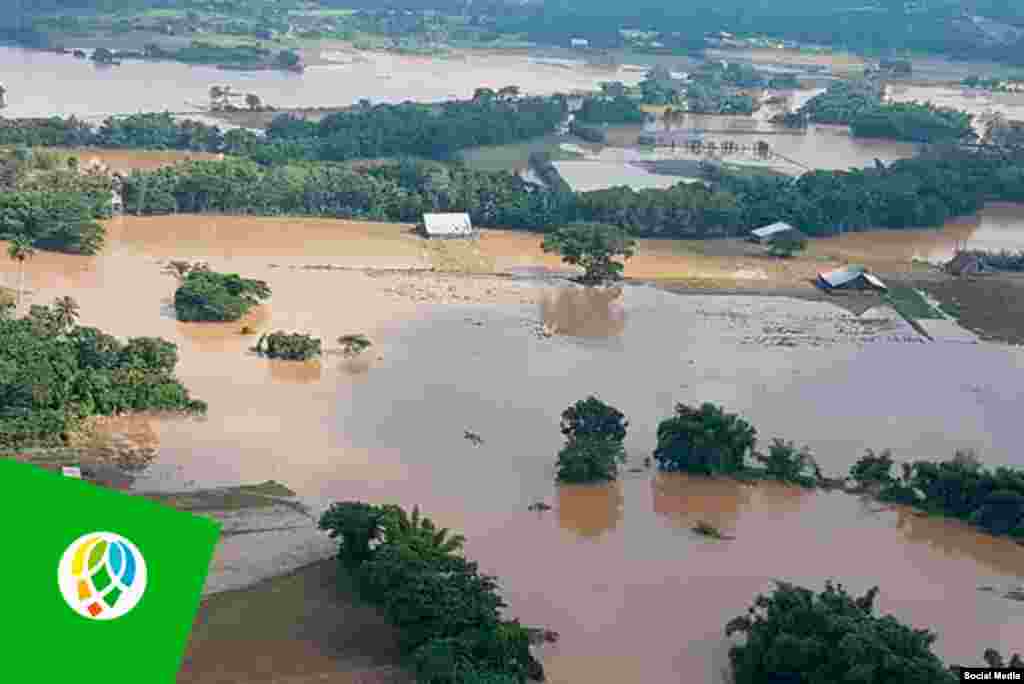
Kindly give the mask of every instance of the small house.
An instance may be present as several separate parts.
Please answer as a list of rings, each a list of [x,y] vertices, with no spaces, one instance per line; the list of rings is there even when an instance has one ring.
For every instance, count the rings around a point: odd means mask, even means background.
[[[420,227],[421,234],[428,238],[454,238],[459,239],[476,238],[478,234],[472,225],[468,213],[428,213],[423,215],[423,221]]]
[[[777,222],[760,228],[755,229],[750,232],[750,240],[762,244],[767,244],[782,234],[797,230],[788,223],[781,222]]]
[[[818,286],[827,291],[838,290],[862,290],[887,291],[887,287],[880,279],[866,271],[863,267],[855,266],[849,266],[818,274]]]
[[[944,265],[944,269],[948,273],[955,276],[961,276],[977,274],[984,271],[984,263],[978,255],[967,252],[960,251],[948,262]]]

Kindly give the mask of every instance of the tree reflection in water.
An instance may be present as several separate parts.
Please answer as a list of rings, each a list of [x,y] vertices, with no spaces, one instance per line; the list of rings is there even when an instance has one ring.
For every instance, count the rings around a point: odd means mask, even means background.
[[[584,538],[595,539],[616,528],[623,515],[623,496],[620,481],[597,485],[561,485],[557,488],[558,514],[560,527]]]

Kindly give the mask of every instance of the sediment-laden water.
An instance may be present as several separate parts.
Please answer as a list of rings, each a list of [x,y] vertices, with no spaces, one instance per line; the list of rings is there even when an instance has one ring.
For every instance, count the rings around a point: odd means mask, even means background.
[[[1018,432],[1024,356],[1020,350],[996,345],[927,343],[890,311],[878,310],[856,317],[828,304],[767,297],[679,296],[640,285],[588,292],[564,285],[301,268],[305,265],[422,266],[421,244],[395,230],[343,222],[177,216],[112,221],[109,245],[97,258],[40,254],[26,265],[32,303],[70,293],[82,306],[82,322],[122,336],[160,335],[180,345],[179,376],[211,409],[205,419],[153,419],[160,454],[134,487],[164,490],[276,480],[294,490],[315,512],[333,500],[356,499],[413,505],[468,536],[467,553],[500,579],[512,615],[562,634],[544,655],[550,681],[560,684],[630,681],[720,681],[729,650],[722,629],[777,578],[817,587],[830,576],[860,592],[878,583],[882,610],[941,634],[936,650],[950,662],[978,662],[983,648],[1018,649],[1024,635],[1021,605],[977,587],[1012,585],[1024,579],[1024,551],[1007,540],[986,537],[955,523],[884,510],[849,495],[658,474],[640,465],[655,445],[655,426],[680,402],[716,401],[752,420],[763,439],[779,436],[810,446],[826,473],[842,473],[868,448],[892,448],[898,459],[947,457],[957,448],[975,448],[986,463],[1021,465]],[[271,582],[231,600],[208,602],[185,681],[214,681],[218,652],[280,654],[280,658],[231,658],[234,673],[251,666],[254,680],[280,661],[282,677],[374,668],[375,656],[347,665],[360,640],[309,638],[333,630],[346,613],[316,609],[334,597],[322,574],[311,571],[284,584]],[[626,447],[631,460],[621,482],[599,487],[554,487],[554,459],[561,442],[557,416],[568,404],[593,393],[621,409],[631,421]],[[176,322],[168,305],[176,283],[157,262],[171,258],[204,259],[212,266],[267,280],[275,294],[242,323],[205,325]],[[375,342],[369,353],[352,362],[331,354],[312,364],[273,363],[247,352],[255,338],[237,333],[245,322],[261,330],[300,330],[322,337],[329,349],[340,334],[363,332]],[[276,590],[303,597],[309,610],[294,619],[274,610]],[[737,537],[731,541],[708,541],[688,529],[703,519]],[[0,277],[12,283],[17,266],[4,260]],[[531,513],[526,506],[542,499],[554,509]],[[484,438],[478,447],[462,438],[467,429]]]

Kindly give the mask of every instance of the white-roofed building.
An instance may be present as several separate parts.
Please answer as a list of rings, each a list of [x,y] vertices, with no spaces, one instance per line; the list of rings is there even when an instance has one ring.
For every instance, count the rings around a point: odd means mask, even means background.
[[[750,232],[751,239],[757,242],[764,243],[769,242],[774,238],[785,232],[794,231],[794,227],[787,223],[781,222],[777,222],[770,225],[755,229]]]
[[[423,222],[420,228],[424,236],[430,238],[459,238],[464,239],[477,237],[477,232],[473,227],[468,213],[425,213],[423,217]]]

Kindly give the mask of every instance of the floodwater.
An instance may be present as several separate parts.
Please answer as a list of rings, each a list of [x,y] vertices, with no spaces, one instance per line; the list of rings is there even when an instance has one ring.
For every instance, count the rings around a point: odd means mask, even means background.
[[[278,71],[234,71],[180,63],[128,60],[119,66],[101,66],[65,55],[0,45],[0,80],[7,89],[5,117],[77,116],[84,119],[145,111],[186,111],[207,103],[210,85],[229,85],[237,91],[256,94],[266,103],[278,107],[345,106],[366,98],[373,102],[432,101],[471,97],[475,88],[517,85],[526,95],[598,89],[601,81],[617,81],[636,85],[644,74],[624,68],[595,68],[578,61],[560,65],[540,62],[525,55],[467,52],[450,58],[405,56],[374,52],[360,53],[353,63],[310,66],[301,74]]]
[[[990,203],[978,214],[950,219],[940,230],[892,230],[850,233],[817,241],[815,245],[846,257],[850,261],[864,260],[901,262],[906,265],[913,259],[937,264],[948,262],[958,250],[966,249],[992,251],[1024,251],[1024,205],[1009,203]]]
[[[870,165],[877,159],[886,163],[914,156],[920,147],[916,144],[889,140],[854,138],[846,126],[812,125],[805,129],[792,129],[769,122],[770,117],[783,109],[795,109],[817,91],[795,91],[786,95],[786,104],[765,109],[754,116],[682,114],[641,125],[612,127],[608,135],[609,143],[620,146],[635,145],[640,134],[661,131],[695,131],[706,142],[713,142],[720,147],[725,141],[749,147],[762,140],[768,143],[775,153],[799,163],[784,165],[780,170],[797,175],[807,167],[815,169],[845,169]],[[741,163],[751,160],[754,155],[725,155],[723,161]],[[678,156],[686,158],[684,150],[678,149]]]
[[[951,108],[967,112],[975,116],[973,124],[979,136],[984,135],[986,122],[994,115],[999,114],[1010,120],[1024,120],[1024,93],[1001,93],[955,86],[933,87],[914,85],[895,84],[887,86],[886,93],[888,99],[898,102],[909,102],[913,101],[930,102],[938,106]]]
[[[624,412],[631,421],[626,444],[631,469],[654,449],[656,425],[679,402],[718,402],[750,419],[765,440],[777,435],[810,446],[827,473],[842,473],[867,448],[892,448],[897,458],[942,458],[957,448],[975,448],[987,463],[1019,465],[1019,389],[1024,378],[1024,351],[995,345],[925,344],[900,320],[857,319],[825,303],[762,297],[679,296],[639,285],[595,292],[537,284],[535,304],[435,305],[391,296],[385,275],[270,266],[277,263],[355,264],[391,247],[352,223],[316,222],[183,217],[117,219],[106,252],[94,258],[40,254],[26,265],[33,303],[70,293],[82,304],[82,322],[119,335],[161,335],[180,345],[179,377],[211,407],[206,419],[158,419],[159,456],[135,487],[168,490],[277,480],[296,492],[316,511],[335,499],[417,504],[440,524],[466,533],[467,554],[499,578],[512,616],[560,632],[560,643],[546,648],[545,663],[551,683],[719,681],[728,660],[724,626],[778,579],[819,587],[833,577],[859,593],[878,583],[881,610],[940,633],[937,651],[950,662],[977,663],[984,648],[1018,649],[1024,638],[1024,617],[1019,604],[976,589],[982,585],[1007,586],[1024,580],[1024,551],[1007,540],[986,537],[947,520],[924,520],[896,511],[882,512],[852,496],[627,470],[620,482],[598,487],[554,487],[554,460],[561,441],[557,417],[567,405],[593,392]],[[246,612],[237,601],[210,602],[195,640],[189,681],[217,681],[217,652],[281,654],[282,674],[333,672],[359,640],[305,640],[336,628],[339,614],[321,610],[276,611],[281,601],[257,587],[246,594]],[[228,324],[178,324],[167,309],[176,281],[162,272],[157,258],[196,258],[270,282],[274,297],[244,322]],[[254,338],[237,334],[243,323],[266,329],[303,330],[324,338],[328,348],[338,335],[363,331],[375,342],[357,369],[329,354],[317,366],[273,364],[246,351]],[[313,572],[295,595],[333,600],[330,588]],[[737,537],[732,541],[710,541],[688,530],[703,519]],[[230,665],[262,676],[270,660],[235,658]],[[0,278],[13,283],[16,265],[3,261]],[[531,514],[527,505],[544,499],[555,509]],[[476,448],[462,437],[470,429],[485,440]],[[253,222],[251,239],[236,222]],[[555,336],[536,334],[544,322]],[[176,254],[174,234],[186,236]],[[267,227],[288,231],[287,242]],[[765,344],[782,336],[793,344]],[[414,249],[394,259],[416,259]]]

